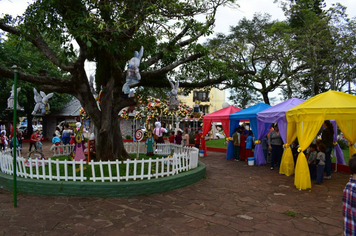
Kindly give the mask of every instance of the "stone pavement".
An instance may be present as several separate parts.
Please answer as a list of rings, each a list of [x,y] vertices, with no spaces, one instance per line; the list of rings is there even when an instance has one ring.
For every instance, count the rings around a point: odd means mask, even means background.
[[[248,166],[246,162],[226,161],[224,153],[208,152],[209,156],[200,158],[207,168],[207,178],[193,185],[165,193],[143,196],[137,196],[124,199],[116,198],[108,199],[90,198],[37,196],[18,194],[18,208],[13,208],[13,197],[11,193],[0,189],[0,235],[12,236],[21,235],[94,235],[98,236],[123,235],[139,235],[143,236],[154,235],[186,235],[199,236],[220,235],[224,236],[235,235],[286,235],[290,236],[315,235],[341,235],[343,222],[342,213],[342,191],[349,178],[349,174],[341,173],[332,173],[332,180],[325,180],[322,185],[312,184],[312,190],[302,191],[295,188],[293,182],[294,178],[278,174],[276,169],[272,171],[268,166]]]

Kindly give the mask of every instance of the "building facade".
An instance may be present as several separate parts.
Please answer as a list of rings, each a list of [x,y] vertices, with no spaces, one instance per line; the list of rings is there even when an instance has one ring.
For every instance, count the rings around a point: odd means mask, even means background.
[[[199,104],[200,111],[204,114],[208,114],[221,109],[223,108],[222,106],[225,101],[225,92],[224,90],[220,90],[216,88],[206,90],[202,89],[197,89],[193,91],[187,96],[179,96],[179,99],[181,103],[186,104],[192,107],[197,103]]]

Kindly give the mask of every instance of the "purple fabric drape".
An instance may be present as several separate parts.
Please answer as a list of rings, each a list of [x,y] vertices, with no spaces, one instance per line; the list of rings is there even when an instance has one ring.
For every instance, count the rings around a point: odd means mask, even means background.
[[[334,152],[335,156],[336,164],[344,164],[345,166],[345,162],[342,150],[340,146],[337,142],[337,124],[335,120],[331,120],[332,125],[333,123],[334,133],[333,140],[334,144],[335,142],[338,144],[334,145]]]
[[[260,143],[256,143],[255,147],[254,156],[256,160],[256,165],[262,165],[266,164],[266,163],[263,152],[262,145],[262,139],[268,134],[271,124],[272,123],[265,123],[261,121],[257,120],[258,125],[258,130],[256,138],[259,142]]]

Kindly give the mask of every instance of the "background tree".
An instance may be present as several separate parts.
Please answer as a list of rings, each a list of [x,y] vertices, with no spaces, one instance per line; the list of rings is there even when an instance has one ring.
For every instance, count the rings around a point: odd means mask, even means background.
[[[170,87],[167,78],[173,70],[180,66],[194,61],[206,54],[206,49],[196,42],[200,37],[210,35],[216,12],[219,6],[235,2],[234,0],[188,1],[171,0],[154,2],[148,0],[138,1],[128,0],[124,1],[58,0],[51,1],[45,0],[35,2],[29,6],[24,15],[14,24],[11,17],[7,16],[0,20],[0,29],[32,43],[48,60],[60,70],[68,75],[67,78],[51,75],[28,74],[23,72],[19,73],[19,79],[41,85],[40,88],[44,90],[70,94],[78,99],[96,127],[97,158],[104,160],[129,157],[123,145],[118,118],[119,111],[125,107],[136,104],[136,98],[128,99],[121,96],[122,86],[125,82],[127,62],[141,46],[145,47],[144,56],[140,67],[142,79],[139,86],[148,87]],[[88,79],[84,69],[85,60],[96,61],[96,88],[102,88],[102,96],[100,108],[98,107],[89,86]],[[0,66],[0,75],[9,78],[13,78],[13,73],[8,67]],[[181,87],[199,85],[187,81],[180,83]],[[205,15],[205,21],[201,22],[196,19],[196,15]],[[74,42],[79,46],[78,55],[74,49]]]
[[[286,41],[288,37],[289,28],[285,22],[271,21],[271,16],[267,14],[263,15],[259,14],[255,14],[252,20],[244,18],[235,26],[231,26],[230,34],[226,35],[220,34],[216,37],[208,41],[207,46],[210,52],[210,59],[211,63],[210,70],[213,77],[224,78],[222,84],[229,88],[242,92],[239,96],[244,96],[239,103],[243,105],[248,104],[246,93],[249,91],[253,91],[260,95],[265,103],[269,105],[270,101],[268,94],[278,88],[285,84],[287,79],[298,71],[301,66],[295,62],[293,55],[293,50],[290,50]]]
[[[17,65],[21,67],[21,71],[38,75],[45,73],[55,76],[66,76],[56,67],[47,61],[45,57],[41,54],[29,43],[20,41],[15,37],[10,35],[6,40],[0,41],[0,65],[7,68],[11,68],[12,65]],[[19,80],[18,87],[21,87],[21,91],[18,95],[19,104],[25,109],[22,111],[18,111],[18,117],[26,117],[28,122],[27,133],[28,137],[32,132],[32,118],[33,120],[32,112],[35,104],[34,97],[33,88],[39,89],[39,87],[31,83]],[[7,80],[0,76],[0,85],[4,92],[0,94],[0,101],[5,101],[0,104],[0,110],[2,111],[1,118],[7,120],[13,120],[13,112],[5,109],[8,107],[6,102],[12,88],[13,80]],[[64,94],[56,93],[50,102],[51,106],[51,112],[61,109],[71,98],[71,96]]]

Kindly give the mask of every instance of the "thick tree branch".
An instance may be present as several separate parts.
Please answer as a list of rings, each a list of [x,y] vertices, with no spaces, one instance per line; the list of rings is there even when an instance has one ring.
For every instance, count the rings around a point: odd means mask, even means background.
[[[31,43],[37,47],[51,62],[59,67],[65,71],[71,71],[73,68],[73,63],[68,62],[68,65],[61,63],[57,56],[48,45],[44,40],[40,34],[38,34],[36,29],[32,29],[36,32],[36,36],[34,38],[33,36],[29,34],[25,35]],[[9,33],[14,34],[18,36],[21,36],[22,32],[16,28],[8,25],[4,24],[0,21],[0,29],[1,29]]]

